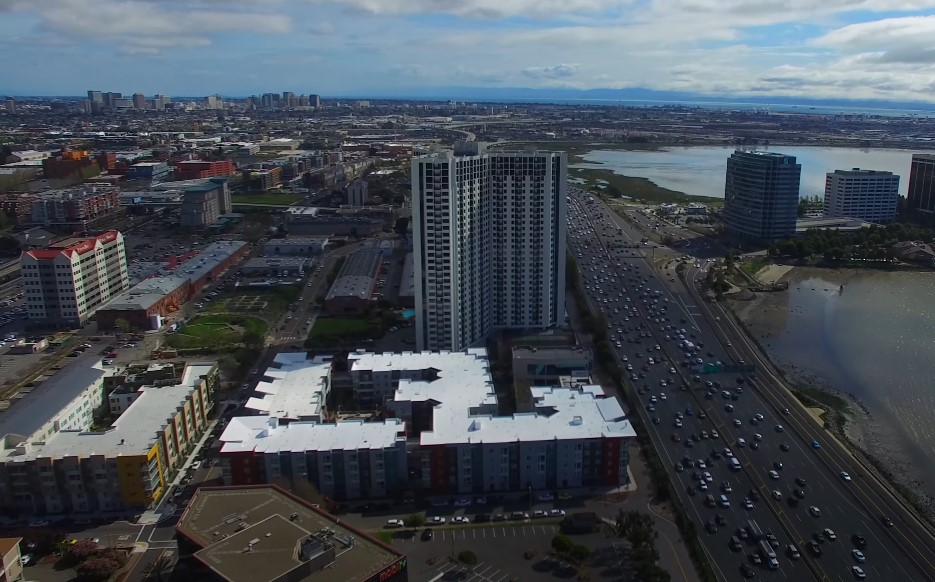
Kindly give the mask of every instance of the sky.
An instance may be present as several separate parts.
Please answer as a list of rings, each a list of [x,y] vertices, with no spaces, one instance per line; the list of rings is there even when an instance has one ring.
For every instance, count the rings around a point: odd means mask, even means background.
[[[84,95],[88,89],[134,93],[197,96],[215,94],[235,96],[286,91],[327,96],[416,96],[449,87],[560,88],[640,88],[730,96],[769,96],[935,102],[935,0],[0,0],[0,90],[23,95]]]

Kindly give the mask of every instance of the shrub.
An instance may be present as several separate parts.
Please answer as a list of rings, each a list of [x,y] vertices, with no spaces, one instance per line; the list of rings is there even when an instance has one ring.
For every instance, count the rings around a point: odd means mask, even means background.
[[[108,579],[119,569],[120,565],[118,561],[110,556],[99,556],[90,558],[86,560],[77,567],[77,579],[81,582],[101,582]]]
[[[474,551],[466,550],[459,553],[457,557],[458,561],[468,566],[475,566],[478,562],[478,558]]]
[[[93,555],[98,549],[98,544],[91,540],[87,539],[78,540],[78,541],[69,547],[69,552],[74,559],[78,561],[82,561]]]

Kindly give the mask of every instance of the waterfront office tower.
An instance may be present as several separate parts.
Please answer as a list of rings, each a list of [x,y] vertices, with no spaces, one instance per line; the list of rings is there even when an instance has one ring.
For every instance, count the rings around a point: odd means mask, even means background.
[[[896,215],[899,184],[899,176],[887,171],[863,170],[855,167],[853,170],[838,170],[827,173],[824,200],[824,216],[831,218],[852,218],[875,223],[883,223],[891,221]]]
[[[935,212],[935,155],[929,154],[914,154],[912,158],[908,188],[908,195],[907,202],[910,209],[930,213]]]
[[[462,350],[482,343],[494,329],[544,329],[564,322],[567,156],[564,152],[546,152],[530,149],[520,152],[488,152],[482,143],[456,143],[454,151],[439,152],[416,158],[412,161],[412,197],[417,350]]]
[[[779,240],[791,237],[795,232],[798,204],[801,167],[794,156],[770,152],[737,150],[728,158],[726,175],[724,217],[728,232],[738,237],[759,240]]]

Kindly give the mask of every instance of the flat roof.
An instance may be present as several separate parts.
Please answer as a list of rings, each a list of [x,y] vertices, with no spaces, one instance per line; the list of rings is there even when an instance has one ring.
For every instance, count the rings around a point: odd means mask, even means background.
[[[274,268],[277,267],[292,267],[301,268],[307,265],[311,259],[307,257],[283,255],[285,256],[263,257],[257,257],[249,259],[239,266],[242,269]]]
[[[516,345],[512,351],[512,360],[531,360],[536,361],[547,360],[545,361],[565,360],[577,357],[588,361],[592,361],[592,355],[589,349],[582,347],[571,347],[567,348],[557,347],[544,347],[521,345]]]
[[[10,407],[0,413],[0,437],[12,434],[30,438],[35,432],[76,398],[86,389],[93,384],[101,382],[104,376],[110,374],[102,367],[99,355],[86,353],[51,376],[41,381],[27,393],[21,391],[22,398],[14,398]]]
[[[291,237],[280,239],[272,239],[266,242],[264,246],[301,246],[326,245],[329,241],[329,236],[308,236],[306,237]]]
[[[299,557],[299,545],[312,534],[334,546],[336,558],[333,564],[305,578],[317,582],[365,582],[405,556],[365,533],[312,506],[305,501],[275,486],[263,485],[240,487],[202,487],[196,491],[176,526],[179,533],[204,547],[194,556],[229,582],[263,582],[275,579],[303,564]],[[251,551],[243,551],[252,543]]]
[[[353,297],[366,300],[370,298],[377,269],[383,257],[382,249],[370,247],[361,249],[348,256],[338,276],[331,287],[327,295],[326,300],[342,297]]]
[[[534,412],[497,416],[497,400],[490,372],[486,349],[475,348],[460,352],[351,353],[347,358],[352,371],[400,371],[401,376],[392,401],[387,406],[430,401],[434,403],[432,430],[420,433],[420,444],[424,446],[434,445],[577,439],[593,439],[607,437],[635,437],[635,432],[616,399],[606,395],[599,385],[587,385],[576,387],[533,387]],[[434,369],[431,380],[406,380],[406,372]]]
[[[325,400],[332,359],[330,356],[319,356],[308,360],[306,352],[283,352],[277,354],[274,359],[275,367],[268,368],[262,375],[263,379],[257,384],[255,391],[259,396],[250,398],[244,407],[264,415],[293,420],[313,420],[320,419]]]
[[[414,253],[407,253],[405,258],[401,276],[398,296],[415,296],[414,263]]]
[[[52,435],[43,443],[34,443],[26,455],[9,455],[6,460],[11,461],[31,460],[36,458],[98,455],[113,456],[146,454],[155,442],[158,434],[168,423],[169,417],[173,416],[193,391],[200,378],[208,374],[214,366],[212,362],[187,365],[178,384],[169,386],[144,386],[139,389],[140,394],[107,430],[98,432],[79,430],[63,430]]]
[[[367,422],[360,420],[347,420],[334,423],[319,423],[312,421],[300,421],[282,424],[273,416],[232,417],[219,439],[223,444],[221,453],[244,452],[264,453],[285,451],[300,452],[313,451],[324,452],[331,451],[380,450],[394,447],[401,441],[405,441],[405,425],[401,419],[390,418],[380,422]]]

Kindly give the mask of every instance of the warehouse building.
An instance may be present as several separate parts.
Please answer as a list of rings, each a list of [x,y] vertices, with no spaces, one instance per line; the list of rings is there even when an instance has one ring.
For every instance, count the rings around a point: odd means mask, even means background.
[[[349,314],[361,314],[367,311],[372,304],[373,293],[377,276],[382,262],[384,253],[382,248],[378,247],[363,248],[348,256],[325,299],[325,312],[330,315]]]

